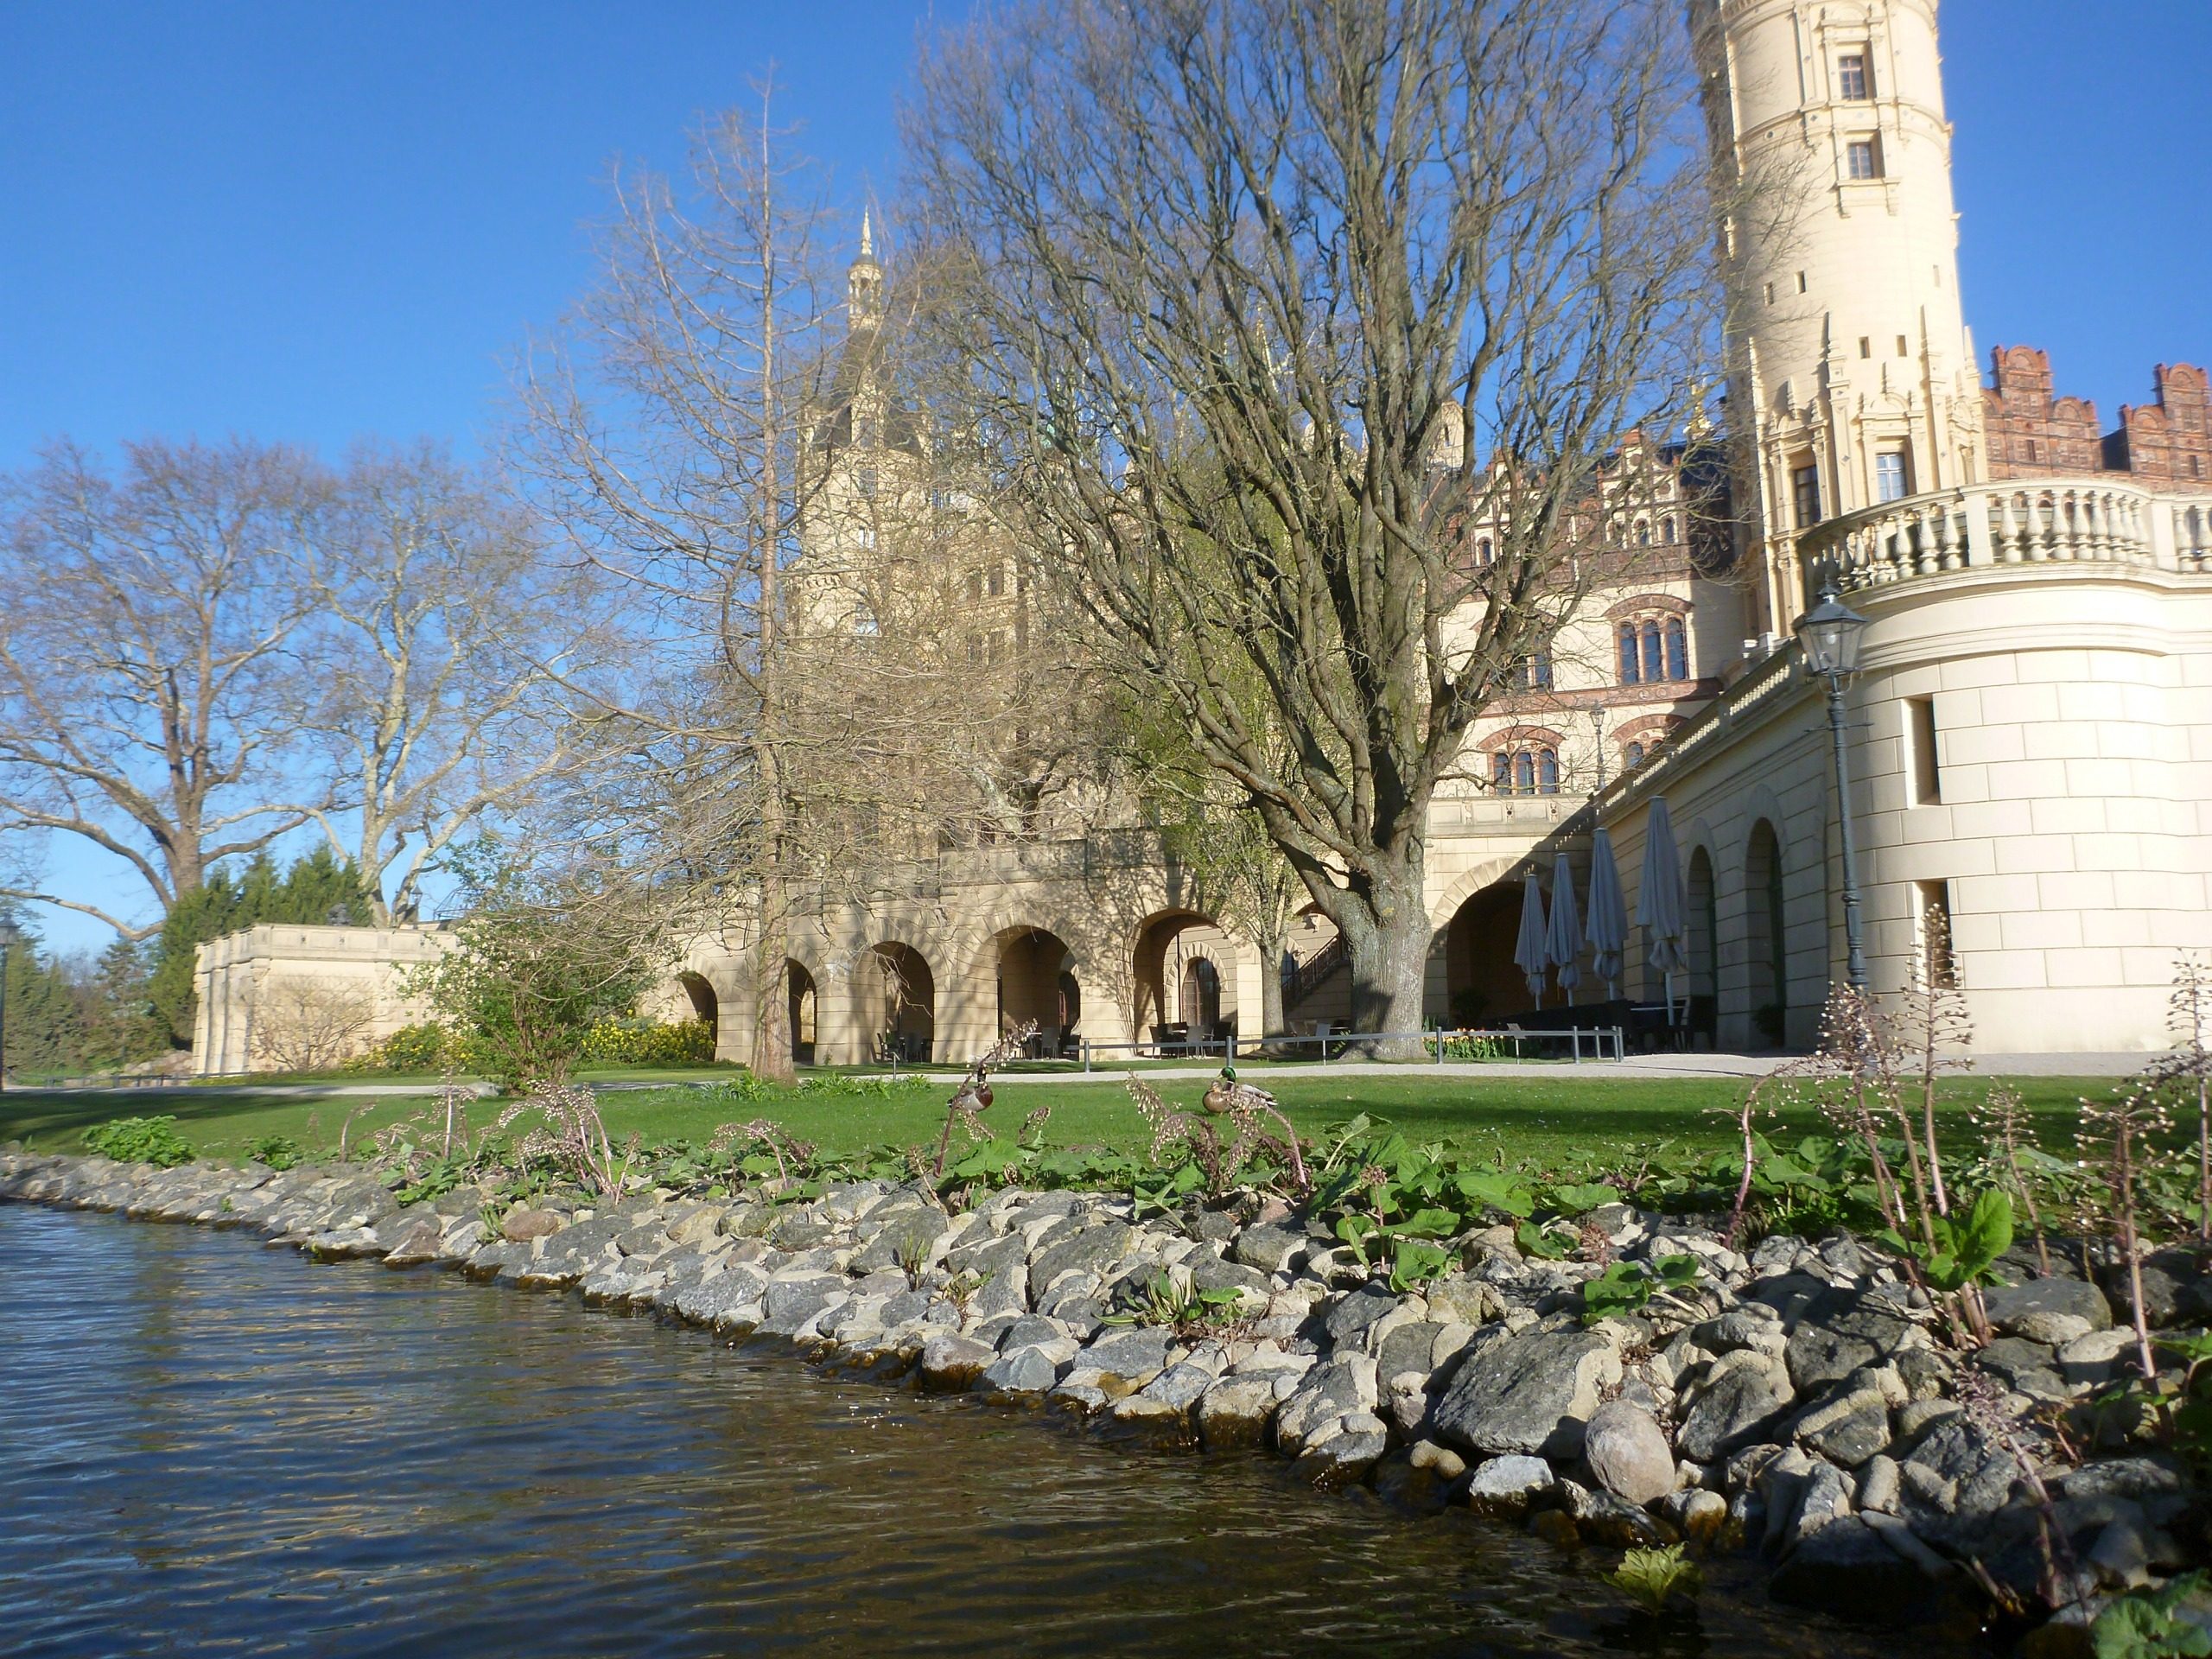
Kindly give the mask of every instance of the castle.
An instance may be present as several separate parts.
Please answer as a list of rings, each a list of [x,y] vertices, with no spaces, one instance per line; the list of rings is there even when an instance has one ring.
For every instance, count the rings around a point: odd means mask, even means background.
[[[2000,346],[1982,384],[1961,298],[1934,0],[1691,0],[1690,22],[1715,142],[1725,162],[1787,182],[1791,213],[1726,231],[1732,316],[1726,434],[1670,442],[1635,435],[1607,466],[1638,486],[1595,503],[1598,535],[1630,556],[1477,731],[1461,779],[1438,797],[1428,827],[1428,1017],[1443,1026],[1510,1023],[1534,1001],[1513,956],[1525,875],[1548,878],[1562,854],[1585,893],[1594,829],[1609,834],[1632,914],[1653,802],[1664,798],[1684,862],[1692,1022],[1719,1048],[1811,1046],[1828,985],[1845,977],[1843,821],[1851,823],[1871,988],[1892,993],[1923,969],[1955,980],[1986,1049],[2018,1052],[2157,1048],[2176,953],[2212,946],[2212,414],[2203,369],[2161,365],[2152,399],[2101,433],[2094,404],[2056,395],[2044,353]],[[1287,1030],[1343,1024],[1350,1007],[1345,963],[1327,922],[1307,914],[1274,961],[1213,913],[1153,833],[1132,824],[947,851],[912,861],[868,902],[833,906],[796,929],[786,988],[801,1055],[822,1063],[968,1055],[1031,1018],[1055,1048],[1077,1036],[1107,1057],[1163,1033],[1258,1038],[1273,976]],[[270,926],[203,946],[197,1065],[207,1073],[252,1069],[257,1001],[269,984],[304,978],[359,985],[387,1027],[403,1020],[389,965],[438,949],[434,932]],[[1845,700],[1848,799],[1839,801],[1826,696],[1789,630],[1827,586],[1868,620]],[[717,1019],[721,1056],[748,1058],[751,968],[741,938],[696,939],[663,1007]],[[1699,471],[1725,455],[1735,531],[1718,546],[1699,512]],[[871,481],[885,423],[855,402],[846,454]],[[1660,996],[1639,931],[1628,942],[1626,996]],[[865,247],[851,276],[855,316],[877,304],[883,273]],[[1941,963],[1929,960],[1937,917],[1951,942]]]

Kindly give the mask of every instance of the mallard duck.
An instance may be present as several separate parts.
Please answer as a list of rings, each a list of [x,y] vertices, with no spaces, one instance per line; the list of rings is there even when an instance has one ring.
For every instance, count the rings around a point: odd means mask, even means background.
[[[1202,1104],[1208,1112],[1217,1116],[1227,1114],[1236,1105],[1254,1110],[1276,1111],[1276,1100],[1269,1092],[1255,1086],[1238,1083],[1234,1065],[1225,1065],[1202,1097]]]

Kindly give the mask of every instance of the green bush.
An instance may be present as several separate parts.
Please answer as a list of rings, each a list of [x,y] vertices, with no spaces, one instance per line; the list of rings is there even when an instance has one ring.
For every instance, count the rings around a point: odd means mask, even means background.
[[[121,1118],[85,1131],[82,1139],[92,1152],[122,1163],[149,1163],[158,1167],[172,1167],[194,1160],[195,1151],[178,1135],[174,1116]]]
[[[405,1026],[346,1062],[345,1070],[355,1072],[440,1073],[450,1065],[455,1071],[472,1071],[480,1069],[470,1045],[437,1024],[427,1023]]]
[[[297,1166],[304,1157],[304,1151],[296,1141],[286,1135],[272,1134],[253,1139],[246,1143],[245,1151],[248,1158],[279,1172],[289,1170]]]
[[[640,1019],[615,1019],[599,1021],[585,1033],[578,1057],[582,1064],[667,1066],[703,1065],[713,1061],[716,1038],[712,1021],[697,1019],[667,1024]]]

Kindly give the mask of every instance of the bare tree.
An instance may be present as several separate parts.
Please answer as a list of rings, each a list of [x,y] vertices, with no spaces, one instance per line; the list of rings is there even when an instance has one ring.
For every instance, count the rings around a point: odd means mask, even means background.
[[[379,924],[418,912],[422,877],[458,836],[480,829],[488,815],[512,807],[571,764],[574,745],[556,681],[590,664],[598,643],[588,584],[548,559],[520,516],[432,444],[404,450],[357,449],[339,476],[302,574],[319,610],[315,669],[301,723],[319,739],[344,804],[305,805],[336,851],[354,860]]]
[[[1590,512],[1600,458],[1632,428],[1671,426],[1707,346],[1713,224],[1692,75],[1672,0],[1074,0],[981,22],[926,54],[910,137],[944,269],[966,262],[938,313],[962,360],[971,431],[1002,505],[1132,678],[1173,701],[1205,759],[1243,797],[1348,944],[1361,1028],[1415,1029],[1429,935],[1423,892],[1427,808],[1477,718],[1518,683],[1597,576],[1622,574]],[[1265,687],[1266,722],[1244,718],[1246,682]],[[1476,562],[1465,531],[1486,525],[1494,557]]]
[[[281,1071],[313,1072],[329,1069],[353,1057],[374,1020],[374,1000],[366,991],[305,976],[275,976],[256,988],[252,1035],[254,1052]]]
[[[156,442],[127,445],[118,474],[75,447],[57,447],[30,473],[9,482],[0,556],[0,830],[69,836],[128,867],[162,911],[199,887],[215,861],[261,849],[302,822],[302,809],[271,804],[292,793],[294,649],[314,604],[296,563],[323,500],[323,482],[308,457],[287,448],[236,441],[219,446]],[[25,880],[0,889],[6,897],[41,900],[97,917],[134,941],[159,929]]]
[[[750,940],[754,949],[755,1070],[787,1075],[792,1048],[785,986],[794,918],[896,885],[897,864],[973,827],[1009,755],[1057,755],[1014,699],[998,697],[1020,656],[1024,613],[998,525],[940,471],[941,447],[894,389],[905,307],[868,249],[848,266],[828,245],[817,175],[785,149],[763,99],[758,115],[716,120],[700,136],[682,184],[642,173],[619,177],[599,286],[577,306],[558,344],[531,362],[524,389],[531,416],[524,459],[546,512],[591,565],[617,579],[631,645],[616,671],[569,681],[597,702],[588,724],[601,759],[567,791],[568,821],[632,881],[649,881],[697,928]]]

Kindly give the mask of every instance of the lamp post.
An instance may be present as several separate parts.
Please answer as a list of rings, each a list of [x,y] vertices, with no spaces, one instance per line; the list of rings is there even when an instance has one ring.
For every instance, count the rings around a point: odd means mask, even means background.
[[[1818,603],[1798,619],[1793,626],[1809,671],[1825,679],[1838,798],[1848,982],[1863,994],[1867,988],[1853,830],[1849,799],[1843,694],[1844,682],[1856,671],[1859,639],[1868,620],[1841,604],[1832,585],[1824,587]]]
[[[6,976],[10,950],[24,938],[21,930],[10,918],[0,916],[0,1090],[4,1090],[6,1080],[5,1011],[6,995]]]
[[[1593,703],[1586,713],[1592,728],[1596,771],[1596,789],[1592,794],[1603,793],[1606,785],[1605,761],[1603,747],[1605,712],[1602,703]]]

